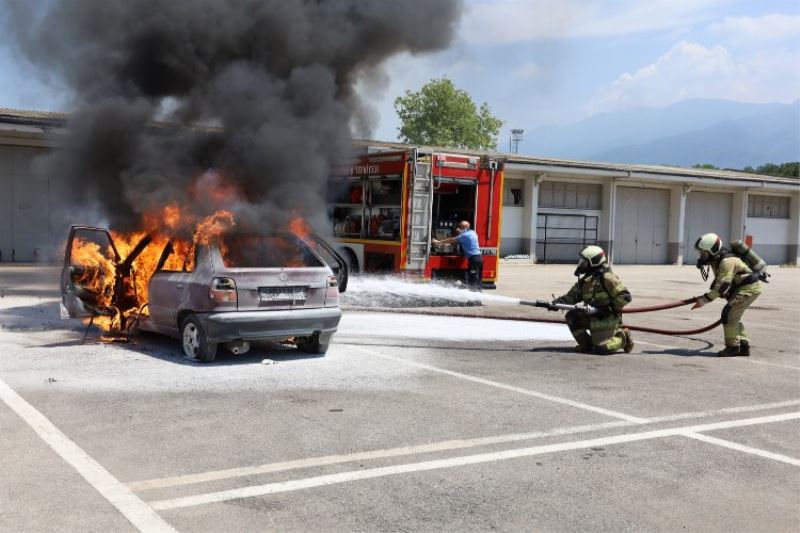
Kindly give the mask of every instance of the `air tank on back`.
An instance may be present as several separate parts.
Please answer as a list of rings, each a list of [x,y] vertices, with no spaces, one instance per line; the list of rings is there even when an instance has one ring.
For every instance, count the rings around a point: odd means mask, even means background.
[[[767,263],[754,252],[747,244],[740,240],[731,241],[731,250],[746,262],[749,267],[758,275],[761,280],[767,282],[768,275],[766,271]]]

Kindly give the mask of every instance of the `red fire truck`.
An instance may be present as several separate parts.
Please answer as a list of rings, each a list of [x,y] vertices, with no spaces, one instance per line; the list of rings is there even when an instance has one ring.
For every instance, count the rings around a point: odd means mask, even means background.
[[[503,161],[487,157],[437,152],[415,148],[406,150],[365,154],[348,164],[337,166],[329,182],[328,207],[334,235],[353,272],[387,273],[397,272],[405,276],[423,279],[463,279],[467,263],[457,244],[432,244],[431,238],[442,239],[453,235],[459,221],[468,220],[477,233],[484,261],[483,272],[483,287],[493,288],[497,279],[503,182]]]

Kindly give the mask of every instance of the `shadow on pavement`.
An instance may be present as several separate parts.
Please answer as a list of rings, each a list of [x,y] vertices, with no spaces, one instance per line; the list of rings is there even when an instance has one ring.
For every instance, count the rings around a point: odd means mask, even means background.
[[[276,362],[287,362],[325,357],[323,355],[301,352],[293,345],[271,342],[262,342],[252,343],[251,348],[247,353],[239,355],[234,354],[220,345],[215,361],[210,363],[202,363],[188,360],[183,357],[181,347],[177,339],[149,332],[139,332],[128,337],[128,341],[123,343],[115,343],[118,347],[156,359],[175,364],[200,368],[207,367],[261,364],[266,359]],[[96,333],[87,339],[87,343],[100,344],[105,343]]]
[[[714,343],[703,339],[686,337],[686,339],[700,343],[704,346],[696,349],[682,348],[673,348],[667,349],[642,351],[641,353],[647,355],[669,355],[681,357],[709,357],[716,358],[716,353],[712,351],[708,351],[714,346]]]
[[[82,331],[85,327],[77,320],[61,320],[58,302],[51,300],[34,305],[10,307],[0,310],[0,326],[7,331],[42,331],[53,330]]]

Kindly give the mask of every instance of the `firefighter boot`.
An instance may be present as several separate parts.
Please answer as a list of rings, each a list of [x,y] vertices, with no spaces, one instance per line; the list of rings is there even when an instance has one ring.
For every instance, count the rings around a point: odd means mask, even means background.
[[[593,348],[591,344],[592,343],[586,344],[581,343],[577,345],[574,348],[576,352],[581,353],[591,353],[593,352]]]
[[[622,328],[621,330],[623,337],[623,349],[625,353],[629,353],[633,350],[634,346],[634,342],[631,335],[629,328]]]
[[[740,343],[740,351],[739,355],[742,356],[750,356],[750,348],[749,341],[747,340],[741,340]]]
[[[726,346],[724,350],[719,351],[717,354],[718,357],[730,357],[743,355],[742,351],[740,346]]]

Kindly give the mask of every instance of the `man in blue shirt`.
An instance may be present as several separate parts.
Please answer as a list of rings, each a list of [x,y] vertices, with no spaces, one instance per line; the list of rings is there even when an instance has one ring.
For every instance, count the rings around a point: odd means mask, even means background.
[[[473,291],[482,291],[482,270],[483,264],[478,239],[476,232],[471,229],[469,221],[463,220],[458,225],[457,230],[458,234],[450,238],[440,240],[432,239],[434,244],[459,242],[463,255],[468,259],[468,268],[466,272],[466,277],[467,287]]]

